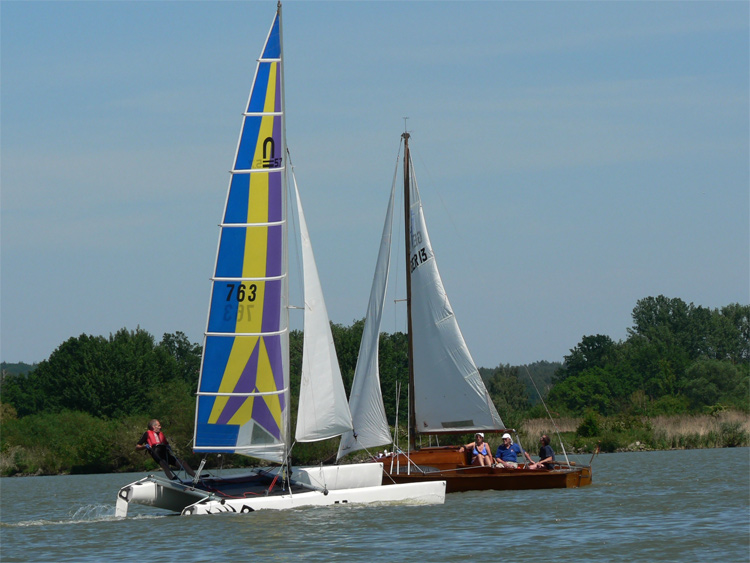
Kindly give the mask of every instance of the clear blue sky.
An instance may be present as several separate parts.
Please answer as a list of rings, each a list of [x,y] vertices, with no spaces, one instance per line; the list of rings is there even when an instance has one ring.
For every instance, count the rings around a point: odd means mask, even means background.
[[[331,319],[346,325],[364,316],[403,118],[408,115],[416,167],[432,241],[447,290],[474,358],[482,367],[560,359],[587,334],[606,334],[617,340],[625,337],[637,299],[662,294],[711,308],[750,301],[749,2],[288,2],[284,6],[288,136]],[[97,335],[141,327],[160,339],[164,332],[184,331],[193,342],[202,342],[220,219],[243,109],[260,50],[275,11],[275,2],[1,2],[1,265],[0,356],[3,361],[41,362],[65,340],[83,333]],[[383,331],[403,330],[403,325],[389,303]]]

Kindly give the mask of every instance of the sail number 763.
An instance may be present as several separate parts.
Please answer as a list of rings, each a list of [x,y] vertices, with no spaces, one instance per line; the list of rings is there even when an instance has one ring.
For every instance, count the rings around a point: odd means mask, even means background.
[[[226,300],[231,301],[233,297],[239,302],[248,301],[253,302],[256,298],[257,284],[250,284],[248,285],[244,284],[227,284],[228,293]]]

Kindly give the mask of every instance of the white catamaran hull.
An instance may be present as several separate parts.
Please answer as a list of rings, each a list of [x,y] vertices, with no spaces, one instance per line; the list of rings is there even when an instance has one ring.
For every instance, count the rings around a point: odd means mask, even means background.
[[[261,495],[244,498],[227,498],[177,482],[152,475],[123,487],[118,494],[116,506],[116,517],[126,517],[130,502],[178,512],[184,515],[213,514],[230,512],[243,513],[261,510],[281,510],[311,506],[327,506],[339,504],[393,503],[406,504],[442,504],[445,500],[446,485],[445,481],[409,484],[381,485],[383,469],[381,462],[336,466],[296,468],[294,472],[298,484],[315,489],[296,493]]]

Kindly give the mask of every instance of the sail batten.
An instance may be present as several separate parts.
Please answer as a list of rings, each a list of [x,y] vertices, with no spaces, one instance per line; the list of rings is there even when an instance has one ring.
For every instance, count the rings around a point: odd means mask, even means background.
[[[235,168],[229,171],[230,174],[237,175],[263,174],[284,171],[283,167],[260,167],[256,168]]]
[[[198,392],[197,395],[200,396],[243,396],[247,397],[279,395],[288,392],[288,389],[281,389],[283,390],[268,392],[255,392],[239,393],[235,392],[231,393],[209,392]]]
[[[280,112],[245,112],[244,111],[243,116],[247,117],[258,116],[279,116],[283,114]]]
[[[242,223],[223,223],[219,224],[220,227],[225,228],[234,228],[257,227],[279,226],[283,226],[286,224],[284,222],[276,221],[270,222],[264,222]]]

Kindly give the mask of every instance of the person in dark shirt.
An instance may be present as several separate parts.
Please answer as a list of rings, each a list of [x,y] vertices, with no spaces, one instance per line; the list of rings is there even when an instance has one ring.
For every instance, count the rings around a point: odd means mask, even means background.
[[[167,476],[171,481],[178,478],[171,470],[170,465],[174,465],[183,468],[190,476],[195,477],[195,473],[189,465],[185,462],[180,460],[173,455],[167,439],[161,430],[160,420],[154,419],[148,422],[148,429],[141,437],[134,448],[139,451],[146,449],[157,464],[161,466]]]
[[[529,464],[528,469],[553,469],[555,458],[553,449],[550,445],[550,439],[548,435],[542,435],[540,439],[541,444],[539,452],[539,462]]]

